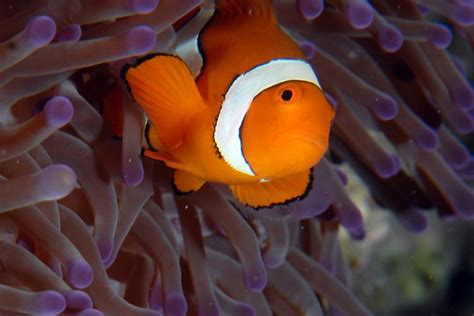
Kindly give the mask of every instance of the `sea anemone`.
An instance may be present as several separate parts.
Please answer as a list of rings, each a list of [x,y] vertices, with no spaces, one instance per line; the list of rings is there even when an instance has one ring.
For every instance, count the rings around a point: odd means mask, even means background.
[[[174,52],[175,45],[197,34],[200,28],[187,28],[185,34],[177,31],[198,10],[213,10],[213,1],[192,0],[22,1],[1,1],[0,5],[0,315],[219,315],[372,315],[351,291],[350,268],[337,240],[339,224],[358,240],[365,237],[362,214],[345,187],[348,173],[360,177],[376,202],[393,212],[410,231],[421,232],[426,226],[424,210],[436,210],[442,218],[474,218],[474,161],[466,144],[474,128],[474,92],[467,79],[474,48],[474,3],[470,0],[428,1],[416,0],[274,0],[280,24],[299,44],[316,71],[329,100],[338,108],[327,157],[315,167],[313,189],[307,198],[286,206],[277,220],[268,217],[269,211],[243,211],[223,187],[211,183],[189,196],[177,197],[170,185],[170,171],[164,164],[141,157],[142,114],[120,80],[120,67],[149,52]],[[455,36],[457,49],[450,44]]]

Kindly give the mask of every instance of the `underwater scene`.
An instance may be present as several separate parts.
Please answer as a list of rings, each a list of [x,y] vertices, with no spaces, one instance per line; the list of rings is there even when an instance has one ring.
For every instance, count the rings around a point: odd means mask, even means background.
[[[268,315],[349,316],[474,316],[474,0],[0,0],[0,316],[40,315],[97,316],[264,316]]]

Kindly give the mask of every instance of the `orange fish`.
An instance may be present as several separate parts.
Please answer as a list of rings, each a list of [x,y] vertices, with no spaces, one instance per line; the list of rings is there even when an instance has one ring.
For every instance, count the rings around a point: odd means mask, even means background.
[[[254,208],[270,207],[304,197],[311,187],[311,168],[317,164],[327,150],[330,126],[334,116],[334,111],[322,92],[318,79],[297,44],[278,26],[271,0],[217,0],[216,10],[199,35],[199,48],[204,62],[199,75],[195,80],[186,64],[178,56],[157,54],[147,56],[124,68],[122,74],[133,97],[149,118],[149,126],[145,134],[149,147],[143,154],[148,157],[164,161],[167,166],[175,169],[174,184],[178,191],[185,193],[197,190],[207,181],[227,184],[236,198],[243,203]]]

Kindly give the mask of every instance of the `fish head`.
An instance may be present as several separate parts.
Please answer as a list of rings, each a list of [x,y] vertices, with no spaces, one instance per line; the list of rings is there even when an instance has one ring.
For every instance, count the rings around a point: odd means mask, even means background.
[[[307,170],[318,163],[328,148],[329,134],[335,112],[319,87],[313,83],[295,80],[281,83],[266,89],[254,98],[242,124],[241,131],[243,153],[256,175],[271,179],[288,175]]]

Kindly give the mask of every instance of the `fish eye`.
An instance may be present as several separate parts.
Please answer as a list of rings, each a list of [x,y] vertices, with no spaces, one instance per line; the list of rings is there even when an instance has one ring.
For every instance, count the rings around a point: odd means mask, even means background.
[[[302,96],[302,90],[300,86],[296,83],[292,82],[285,82],[277,87],[273,95],[274,100],[275,104],[278,104],[284,107],[281,109],[287,108],[291,108],[297,105]]]
[[[289,89],[286,89],[281,92],[281,99],[286,102],[291,101],[291,100],[293,96],[293,91]]]

